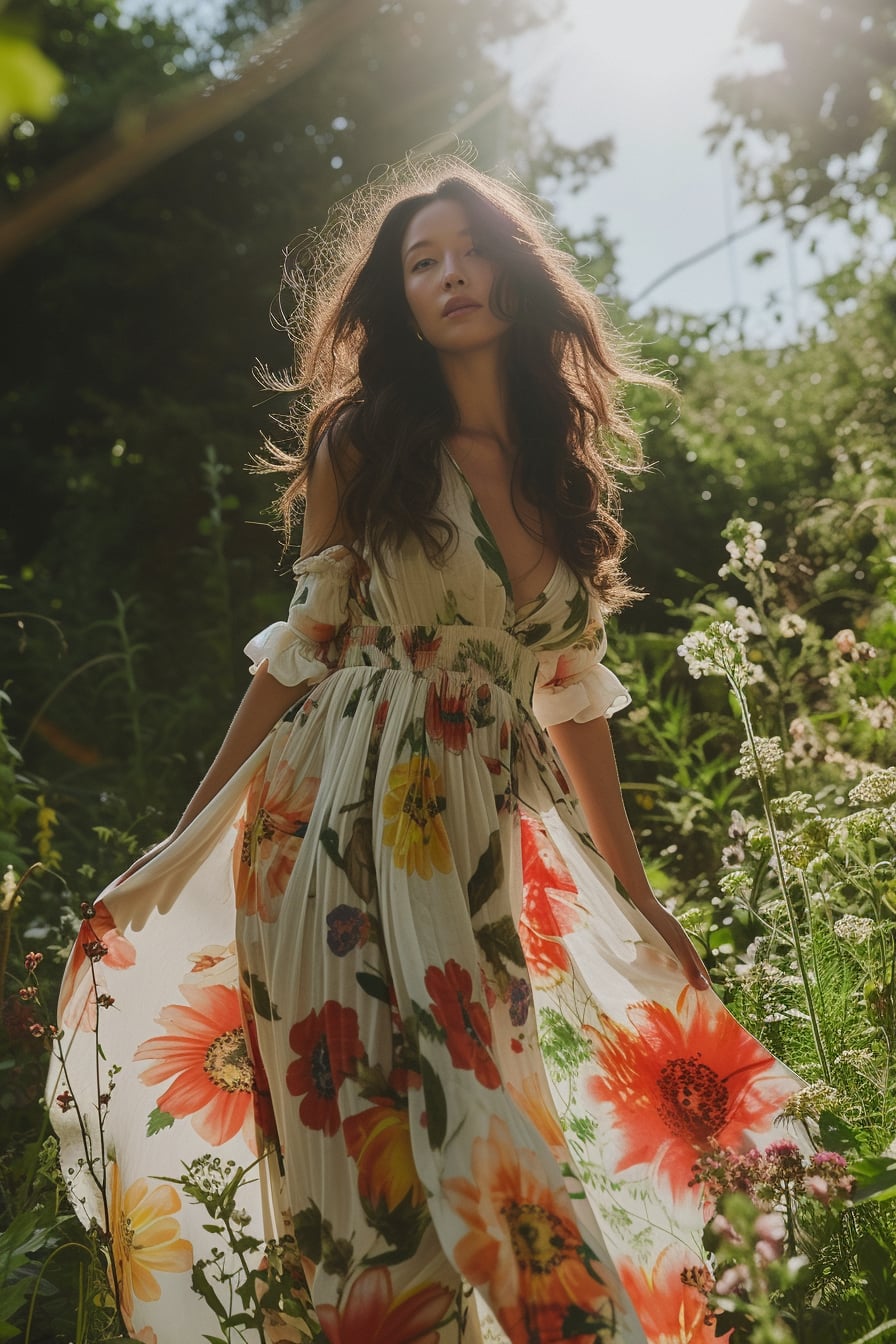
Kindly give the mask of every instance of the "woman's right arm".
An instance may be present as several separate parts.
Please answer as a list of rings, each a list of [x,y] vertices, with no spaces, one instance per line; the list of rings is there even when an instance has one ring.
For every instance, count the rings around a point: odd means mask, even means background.
[[[176,839],[230,780],[284,715],[305,693],[308,684],[284,685],[267,671],[267,660],[263,660],[253,676],[216,756],[171,834],[135,861],[117,881],[123,881]],[[306,488],[301,556],[313,554],[327,546],[338,544],[345,539],[346,529],[342,518],[340,502],[344,487],[346,454],[343,450],[337,463],[327,434],[322,441],[314,458]]]

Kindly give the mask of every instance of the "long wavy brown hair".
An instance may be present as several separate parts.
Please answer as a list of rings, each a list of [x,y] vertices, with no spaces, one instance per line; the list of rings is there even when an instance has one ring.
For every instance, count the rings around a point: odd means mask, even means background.
[[[600,300],[576,277],[577,261],[560,246],[560,237],[537,198],[475,170],[462,156],[441,154],[395,166],[333,207],[322,231],[305,234],[287,254],[275,324],[289,331],[296,353],[293,374],[276,374],[257,364],[256,377],[268,390],[297,393],[287,414],[270,417],[287,432],[281,445],[264,435],[265,455],[255,459],[257,469],[289,474],[277,502],[287,546],[301,507],[311,463],[324,435],[338,461],[340,443],[350,442],[356,464],[342,498],[343,515],[354,538],[366,537],[378,564],[384,564],[383,545],[397,547],[410,532],[418,536],[432,562],[439,564],[457,529],[436,511],[440,488],[439,443],[459,427],[458,411],[442,378],[436,349],[416,339],[404,288],[399,246],[412,216],[428,203],[449,198],[465,207],[475,243],[496,265],[491,306],[496,315],[513,323],[501,339],[510,399],[510,427],[516,452],[514,471],[524,496],[554,519],[559,553],[611,613],[645,594],[630,584],[619,563],[630,538],[619,521],[620,487],[616,475],[646,470],[641,440],[622,402],[626,383],[640,383],[679,396],[673,384],[649,371],[611,324]],[[284,285],[294,298],[290,313],[283,306]]]

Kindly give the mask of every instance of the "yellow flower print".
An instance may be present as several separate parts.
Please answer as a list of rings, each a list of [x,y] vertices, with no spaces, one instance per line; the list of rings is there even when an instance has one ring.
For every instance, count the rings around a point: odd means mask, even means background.
[[[122,1192],[118,1164],[111,1163],[110,1214],[113,1250],[120,1291],[122,1313],[130,1329],[135,1297],[142,1301],[157,1301],[162,1293],[155,1275],[162,1272],[183,1273],[192,1269],[193,1255],[191,1242],[179,1237],[180,1224],[173,1214],[181,1208],[181,1199],[173,1186],[162,1183],[153,1186],[143,1176]]]
[[[358,1166],[358,1188],[361,1195],[372,1207],[394,1212],[408,1197],[414,1207],[424,1204],[425,1194],[413,1160],[407,1107],[396,1104],[388,1098],[381,1098],[379,1103],[356,1115],[346,1117],[342,1125],[347,1150]]]
[[[394,861],[398,866],[429,880],[434,868],[443,873],[452,871],[451,854],[446,830],[441,815],[446,805],[441,774],[431,758],[425,753],[415,753],[409,760],[396,764],[390,772],[387,792],[383,800],[383,814],[386,821],[383,831],[383,842],[394,849]]]

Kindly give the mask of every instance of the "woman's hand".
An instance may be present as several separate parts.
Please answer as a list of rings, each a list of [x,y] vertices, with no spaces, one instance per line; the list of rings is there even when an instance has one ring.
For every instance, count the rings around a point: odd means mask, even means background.
[[[170,845],[177,838],[176,833],[172,833],[143,854],[131,864],[129,868],[114,881],[113,887],[117,886],[129,878]]]
[[[688,981],[695,989],[704,990],[711,987],[711,981],[703,963],[685,931],[673,915],[657,902],[655,908],[642,912],[661,935],[677,958]]]

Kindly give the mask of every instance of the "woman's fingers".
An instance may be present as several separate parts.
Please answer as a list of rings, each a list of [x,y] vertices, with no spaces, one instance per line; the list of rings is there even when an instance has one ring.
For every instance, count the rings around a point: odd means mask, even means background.
[[[653,923],[664,938],[677,958],[689,983],[698,990],[704,990],[711,987],[711,981],[699,955],[685,932],[673,915],[664,909]]]

